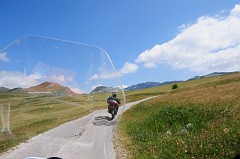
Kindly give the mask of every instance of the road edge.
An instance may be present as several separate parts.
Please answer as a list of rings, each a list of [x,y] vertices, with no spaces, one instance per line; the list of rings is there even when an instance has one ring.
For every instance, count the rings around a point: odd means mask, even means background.
[[[113,127],[113,128],[112,145],[115,152],[115,159],[127,159],[128,155],[128,153],[126,149],[125,149],[121,140],[120,138],[119,140],[119,137],[118,124]],[[137,101],[129,103],[128,102],[125,106],[125,108],[122,113],[123,113],[129,109],[133,106],[145,101],[158,97],[159,96],[154,96],[150,97]]]

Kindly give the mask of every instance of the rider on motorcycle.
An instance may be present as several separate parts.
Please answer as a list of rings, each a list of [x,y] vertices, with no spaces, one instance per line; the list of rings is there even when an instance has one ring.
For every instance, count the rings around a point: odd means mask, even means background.
[[[107,101],[112,100],[117,101],[115,102],[119,103],[115,105],[117,108],[118,111],[118,104],[120,104],[122,103],[120,101],[117,97],[116,92],[112,92],[112,96],[109,96],[107,100]],[[110,103],[108,102],[110,106],[112,103]]]

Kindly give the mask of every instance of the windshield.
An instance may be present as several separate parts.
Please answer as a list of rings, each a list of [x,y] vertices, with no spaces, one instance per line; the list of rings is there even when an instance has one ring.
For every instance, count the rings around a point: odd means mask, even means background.
[[[5,47],[0,52],[0,94],[1,128],[1,152],[7,151],[12,147],[24,142],[26,146],[21,151],[21,145],[13,154],[17,154],[18,158],[25,158],[31,156],[37,156],[44,157],[55,156],[69,158],[68,153],[74,154],[75,158],[79,158],[78,154],[84,154],[89,151],[88,157],[93,157],[100,154],[105,158],[112,158],[114,155],[112,151],[112,143],[107,138],[112,138],[112,127],[116,126],[121,117],[125,104],[125,98],[120,79],[108,54],[101,48],[95,46],[51,38],[36,36],[24,36]],[[109,104],[107,102],[108,97],[112,95],[114,91],[118,99],[120,99],[119,110],[112,116],[108,109]],[[12,156],[2,156],[11,158]]]

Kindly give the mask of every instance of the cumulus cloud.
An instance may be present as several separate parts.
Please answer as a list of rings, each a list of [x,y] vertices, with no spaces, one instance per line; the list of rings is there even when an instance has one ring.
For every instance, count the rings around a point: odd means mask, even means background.
[[[128,62],[126,62],[123,67],[119,72],[120,75],[132,73],[134,73],[138,70],[138,66],[136,64]]]
[[[113,72],[102,72],[99,74],[94,74],[91,78],[90,76],[90,80],[106,79],[115,78],[116,76],[117,75]]]
[[[228,16],[216,16],[212,17],[208,16],[201,17],[197,19],[196,23],[189,25],[181,25],[181,32],[173,39],[165,43],[158,45],[156,45],[152,48],[141,53],[138,57],[135,62],[138,64],[143,64],[145,67],[150,68],[156,67],[159,64],[166,64],[170,65],[174,69],[188,69],[194,72],[200,72],[207,73],[217,71],[240,71],[240,28],[239,30],[240,22],[240,6],[238,3],[230,12]]]
[[[124,89],[128,87],[128,85],[122,85],[122,88],[121,86],[117,86],[115,87],[120,88]]]
[[[60,75],[58,76],[54,74],[54,76],[53,74],[50,78],[50,80],[54,81],[58,83],[62,83],[66,82],[64,75]]]
[[[26,75],[20,72],[16,71],[0,71],[0,86],[3,87],[9,88],[11,89],[19,87],[24,88],[28,88],[36,85],[39,84],[39,80],[37,79],[35,74]],[[71,81],[71,79],[69,79],[63,76],[64,75],[59,76],[53,75],[52,77],[51,75],[51,80],[58,83],[62,84],[65,82]],[[69,86],[69,88],[76,93],[81,94],[84,92],[79,88],[75,87],[73,87],[70,85]],[[71,83],[69,84],[74,84],[75,83]]]
[[[27,76],[21,73],[22,72],[14,71],[0,71],[0,86],[1,86],[12,89],[13,88],[21,87],[23,88],[27,88],[37,84],[37,82],[34,75],[31,75],[33,74]]]
[[[71,90],[76,93],[81,94],[83,93],[79,88],[71,87],[70,88]]]
[[[4,53],[0,53],[0,61],[7,62],[9,61],[9,57],[8,59],[7,54],[5,51]]]
[[[121,76],[132,73],[135,73],[138,69],[138,65],[137,65],[133,63],[127,62],[123,65],[122,69],[121,69],[116,73],[112,70],[105,69],[101,68],[99,70],[100,73],[99,74],[95,74],[89,79],[91,80],[106,79],[114,78],[117,76],[115,75]]]
[[[98,87],[101,86],[105,86],[101,84],[96,84],[98,85],[94,85],[92,86],[92,90],[93,90]]]

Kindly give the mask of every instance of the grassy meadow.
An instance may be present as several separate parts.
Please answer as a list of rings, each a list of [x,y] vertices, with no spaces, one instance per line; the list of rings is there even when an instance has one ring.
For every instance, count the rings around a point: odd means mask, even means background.
[[[240,104],[240,74],[235,74],[215,77],[177,83],[179,88],[173,91],[171,90],[172,84],[140,90],[125,92],[127,103],[153,96],[160,96],[135,106],[124,114],[120,123],[119,128],[120,141],[124,144],[125,149],[127,149],[129,158],[226,158],[230,158],[240,151],[240,133],[238,129],[240,122],[239,112]],[[3,113],[2,117],[6,117],[8,105],[10,104],[10,128],[12,135],[6,132],[0,134],[0,153],[4,152],[36,135],[67,122],[81,117],[99,109],[107,109],[106,99],[111,94],[107,93],[100,93],[94,94],[93,102],[88,101],[88,95],[81,95],[62,97],[54,97],[45,95],[0,93],[0,109]],[[0,129],[4,126],[0,121]]]
[[[138,159],[155,158],[200,158],[223,159],[232,158],[240,153],[240,73],[236,73],[230,75],[220,76],[178,83],[178,89],[171,91],[171,85],[167,85],[134,92],[127,92],[126,94],[134,99],[134,97],[152,94],[163,94],[158,97],[139,104],[124,113],[120,122],[118,131],[120,136],[120,141],[127,152],[128,158]]]
[[[4,119],[6,123],[7,119],[8,105],[10,105],[10,118],[9,122],[12,135],[6,131],[0,134],[0,153],[1,153],[27,140],[32,137],[66,122],[79,118],[90,113],[95,110],[102,109],[106,109],[106,99],[109,93],[95,94],[92,102],[87,101],[88,99],[88,95],[81,95],[61,97],[54,97],[45,95],[27,94],[20,94],[2,93],[0,96],[0,117]],[[3,129],[3,120],[0,124],[0,128]]]

